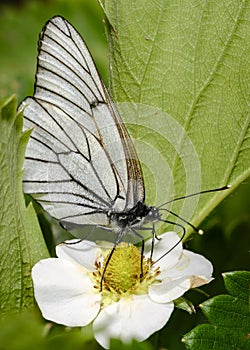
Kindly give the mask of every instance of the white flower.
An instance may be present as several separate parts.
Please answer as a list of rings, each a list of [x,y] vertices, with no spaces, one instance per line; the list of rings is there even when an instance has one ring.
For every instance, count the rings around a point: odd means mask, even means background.
[[[123,243],[115,251],[108,265],[102,282],[103,269],[109,253],[93,242],[85,241],[73,244],[64,244],[57,246],[56,251],[58,258],[51,258],[42,260],[35,265],[32,271],[32,276],[34,284],[35,297],[45,319],[68,326],[85,326],[93,321],[93,329],[96,340],[105,348],[109,347],[110,338],[119,338],[125,342],[129,342],[133,339],[143,341],[166,324],[174,308],[173,301],[185,293],[188,289],[208,283],[212,280],[212,264],[202,256],[183,249],[177,234],[173,232],[166,232],[155,244],[153,258],[154,264],[150,259],[151,241],[146,242],[143,263],[143,277],[141,277],[141,253],[135,246]],[[67,242],[76,242],[75,239]]]

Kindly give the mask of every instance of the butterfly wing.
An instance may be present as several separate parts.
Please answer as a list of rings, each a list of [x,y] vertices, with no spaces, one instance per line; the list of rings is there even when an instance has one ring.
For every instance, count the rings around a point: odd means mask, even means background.
[[[23,182],[24,192],[32,195],[50,215],[64,222],[79,224],[91,224],[108,225],[107,213],[114,212],[122,212],[135,206],[138,201],[144,201],[144,186],[140,164],[134,146],[102,80],[99,75],[91,56],[83,40],[77,31],[62,17],[57,16],[47,22],[41,34],[39,48],[34,96],[26,98],[21,105],[24,110],[24,129],[33,129],[27,148],[24,166],[25,168]]]

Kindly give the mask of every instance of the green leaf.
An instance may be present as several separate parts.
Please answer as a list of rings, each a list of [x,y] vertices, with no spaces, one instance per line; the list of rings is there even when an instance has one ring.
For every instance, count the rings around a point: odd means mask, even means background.
[[[227,282],[229,278],[234,281],[234,286],[230,285],[229,289],[234,291],[232,292],[238,295],[238,297],[230,295],[223,295],[217,296],[208,300],[201,305],[201,308],[204,314],[207,318],[210,324],[199,325],[190,332],[184,336],[184,342],[188,349],[194,350],[199,349],[206,350],[211,349],[222,350],[233,349],[237,350],[242,349],[250,349],[250,342],[249,331],[250,319],[249,296],[250,276],[250,272],[244,272],[233,272],[225,274],[224,278],[226,286],[231,283]],[[246,292],[246,286],[248,286],[248,293]],[[245,298],[247,294],[248,298]]]
[[[183,310],[189,313],[190,314],[195,313],[195,308],[192,302],[187,299],[183,297],[177,298],[179,299],[174,300],[174,303],[175,307],[181,310]]]
[[[10,314],[6,317],[0,321],[0,326],[1,330],[0,335],[0,346],[1,350],[6,350],[4,349],[13,350],[26,350],[37,349],[35,350],[45,349],[42,346],[44,331],[44,325],[38,317],[34,313],[28,312],[26,309],[26,312],[18,314]]]
[[[47,250],[33,208],[30,204],[26,209],[22,191],[22,167],[25,149],[29,136],[29,132],[22,132],[22,113],[16,114],[16,97],[10,97],[4,101],[0,109],[0,132],[1,136],[0,145],[0,171],[1,175],[0,180],[0,223],[0,259],[1,263],[0,270],[0,300],[1,316],[8,311],[20,310],[32,306],[34,302],[33,297],[33,290],[31,278],[31,269],[37,261],[48,256]]]
[[[249,298],[250,296],[250,289],[249,272],[247,271],[240,271],[236,272],[232,272],[224,273],[223,275],[225,283],[226,288],[230,294],[241,299],[245,300],[246,302],[250,302]]]
[[[210,299],[201,305],[201,309],[207,318],[209,322],[217,326],[222,326],[232,328],[242,329],[245,334],[249,329],[249,324],[250,318],[248,305],[242,300],[237,298],[230,295],[221,295],[211,299]]]
[[[192,223],[198,225],[218,203],[246,178],[250,175],[249,80],[250,27],[249,23],[250,9],[246,1],[233,0],[229,2],[187,0],[182,2],[160,0],[156,3],[152,1],[135,2],[120,0],[105,0],[104,7],[110,26],[109,40],[111,51],[111,88],[115,102],[124,102],[119,105],[123,119],[128,123],[129,130],[134,139],[143,167],[146,186],[146,201],[150,204],[162,204],[173,197],[215,188],[228,184],[233,185],[231,190],[204,195],[198,201],[198,197],[189,198],[176,206],[176,212],[189,221],[193,215]]]
[[[67,329],[63,327],[54,326],[59,329],[56,332],[52,323],[45,323],[35,312],[26,311],[19,314],[12,314],[7,316],[4,320],[0,320],[0,349],[3,350],[51,350],[57,349],[66,350],[85,350],[85,343],[89,344],[86,349],[93,350],[97,348],[93,338],[86,336],[85,327],[82,331],[78,328]]]
[[[36,61],[38,36],[43,26],[48,19],[56,14],[60,14],[69,20],[81,33],[85,33],[84,37],[89,46],[103,77],[107,79],[107,46],[104,40],[103,25],[102,21],[103,13],[97,1],[81,0],[68,1],[62,0],[58,0],[48,1],[45,7],[41,0],[33,0],[32,2],[28,1],[23,1],[19,6],[15,3],[8,1],[0,1],[0,14],[1,18],[0,25],[0,82],[0,96],[6,96],[14,92],[17,95],[19,102],[27,96],[33,94],[34,78],[36,67]]]
[[[144,341],[145,342],[138,342],[134,340],[132,340],[132,342],[128,344],[124,343],[120,340],[116,339],[111,339],[110,346],[110,350],[118,350],[116,349],[125,350],[153,350],[153,349],[152,345],[148,342]]]
[[[217,326],[209,325],[201,325],[193,331],[184,337],[186,348],[188,349],[195,350],[212,350],[210,349],[219,350],[248,350],[250,349],[248,340],[240,335],[238,332],[233,329],[223,328],[224,327],[218,328]]]

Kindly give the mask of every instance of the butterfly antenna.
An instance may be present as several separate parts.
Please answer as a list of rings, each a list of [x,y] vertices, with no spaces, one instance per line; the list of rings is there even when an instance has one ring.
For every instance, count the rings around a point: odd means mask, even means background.
[[[231,188],[231,185],[227,185],[222,187],[214,189],[206,190],[191,194],[175,198],[171,200],[164,203],[157,208],[159,209],[168,204],[176,201],[188,198],[202,194],[204,194],[209,193],[222,191]]]
[[[182,221],[187,224],[191,227],[192,227],[194,231],[201,235],[204,233],[202,229],[199,229],[196,227],[191,223],[186,220],[178,215],[172,211],[165,208],[161,208],[163,209],[158,209],[161,210],[166,211],[174,216],[178,218]]]
[[[222,191],[230,188],[232,186],[228,185],[220,188],[206,190],[188,195],[179,197],[164,203],[160,206],[157,209],[166,211],[179,219],[188,225],[193,228],[194,231],[200,234],[203,234],[203,230],[199,229],[189,222],[172,211],[168,209],[162,207],[167,204],[172,203],[172,202],[184,199],[198,195],[208,193]],[[167,220],[160,220],[161,222],[165,222],[171,224],[181,227],[183,231],[183,233],[179,241],[170,249],[162,256],[154,262],[154,264],[164,257],[165,256],[175,248],[183,239],[186,233],[185,227],[183,225]]]

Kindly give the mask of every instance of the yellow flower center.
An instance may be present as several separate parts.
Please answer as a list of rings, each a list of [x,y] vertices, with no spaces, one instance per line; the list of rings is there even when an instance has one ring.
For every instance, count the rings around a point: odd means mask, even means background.
[[[102,280],[102,292],[103,296],[113,300],[119,300],[121,296],[136,294],[143,294],[147,293],[148,285],[155,281],[156,277],[159,273],[159,269],[152,270],[151,267],[152,263],[150,259],[141,258],[141,253],[139,249],[133,245],[129,245],[125,243],[120,243],[113,253],[111,259],[108,261],[111,251],[109,251],[104,261],[103,265],[98,267],[98,273],[93,274],[95,280],[96,288],[100,288],[101,278]],[[104,272],[105,265],[106,268]]]
[[[120,247],[114,251],[111,259],[108,263],[104,276],[104,288],[108,290],[113,290],[119,293],[124,293],[129,290],[133,290],[143,277],[143,275],[147,274],[149,268],[144,259],[143,260],[143,265],[141,268],[141,252],[133,245],[129,246]],[[109,257],[110,252],[106,258],[104,262],[104,267],[107,262]]]

